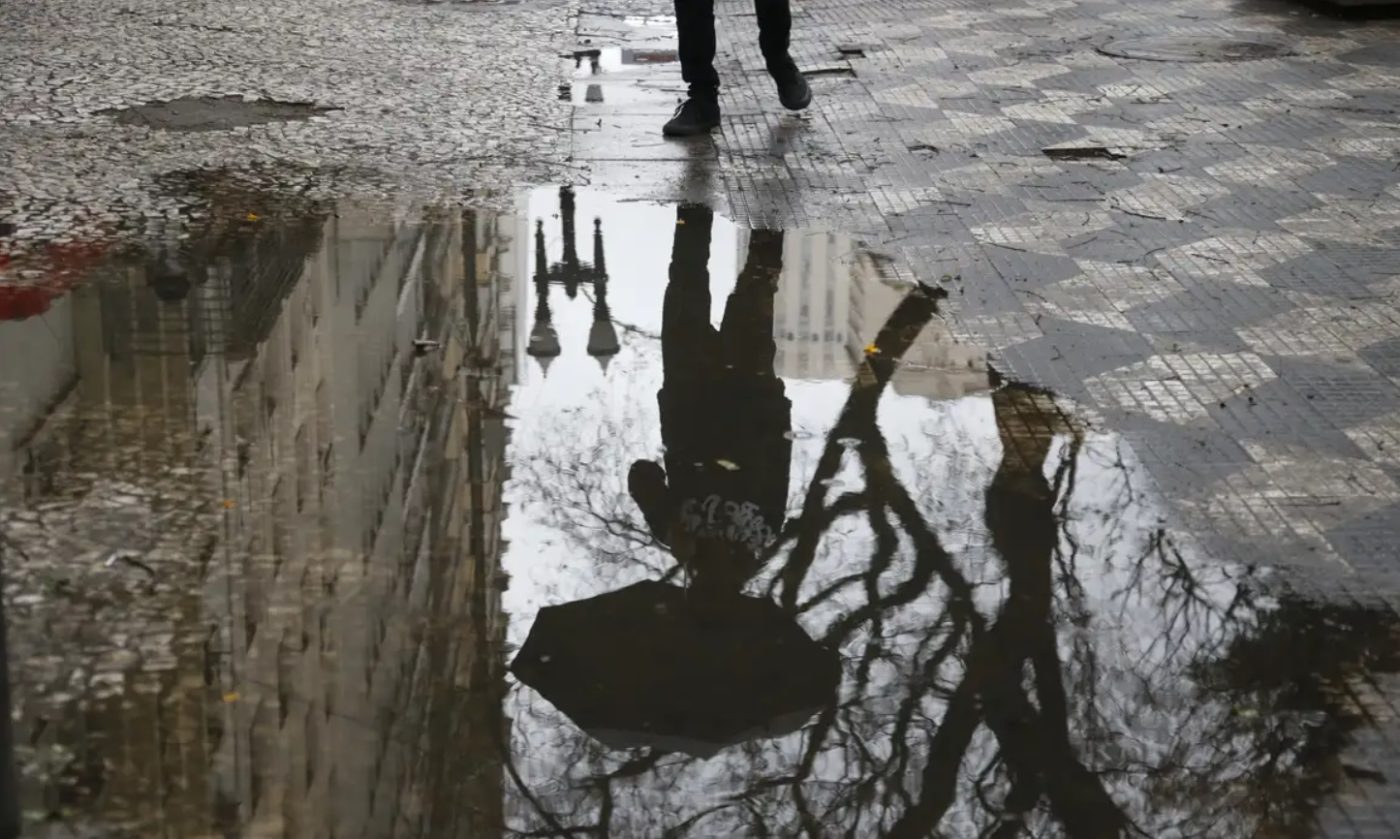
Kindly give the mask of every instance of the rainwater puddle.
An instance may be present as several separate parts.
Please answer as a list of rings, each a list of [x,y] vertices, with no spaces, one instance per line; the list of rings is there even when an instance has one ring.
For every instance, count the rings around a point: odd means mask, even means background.
[[[1384,781],[1353,742],[1373,735],[1378,687],[1400,670],[1400,634],[1377,613],[1264,597],[1254,571],[1211,563],[1171,526],[1133,449],[1046,392],[996,379],[982,353],[949,334],[939,292],[893,285],[856,241],[828,231],[744,231],[703,208],[618,202],[596,192],[541,189],[503,216],[456,208],[387,212],[349,206],[221,206],[188,238],[154,239],[144,251],[89,250],[22,271],[32,302],[0,319],[0,526],[21,803],[32,835],[261,835],[504,836],[984,835],[1203,836],[1305,835],[1333,794]]]
[[[588,44],[623,42],[632,44],[669,42],[675,44],[677,21],[674,16],[666,15],[615,15],[584,12],[580,15],[578,23],[578,34],[582,42]]]
[[[642,48],[620,47],[587,48],[576,51],[569,60],[571,81],[560,86],[560,99],[584,108],[606,106],[613,112],[642,110],[668,114],[684,96],[686,88],[680,76],[676,49],[669,47],[660,46]]]
[[[645,72],[652,73],[647,69],[658,65],[677,64],[674,72],[678,73],[678,53],[674,48],[658,47],[623,47],[614,46],[578,50],[572,56],[572,75],[575,80],[583,80],[603,76],[627,76]]]
[[[192,132],[225,130],[273,122],[306,120],[339,109],[307,103],[251,99],[234,96],[202,96],[150,102],[143,105],[101,111],[100,114],[111,116],[120,124],[147,127],[179,132]]]

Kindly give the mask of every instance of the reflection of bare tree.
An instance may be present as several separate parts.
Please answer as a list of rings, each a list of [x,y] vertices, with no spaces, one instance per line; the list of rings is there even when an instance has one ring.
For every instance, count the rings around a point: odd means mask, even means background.
[[[623,477],[602,465],[618,459],[619,447],[635,424],[624,418],[585,428],[562,423],[541,432],[559,439],[536,438],[530,458],[523,458],[517,466],[515,480],[529,488],[530,503],[535,504],[544,523],[566,536],[571,543],[595,558],[600,568],[623,568],[640,563],[650,575],[659,576],[671,571],[658,544],[644,523],[636,519]],[[580,435],[586,435],[586,442],[580,443]]]
[[[1055,495],[1043,472],[1051,441],[1053,427],[1031,428],[1028,421],[1044,415],[1041,395],[1015,386],[1000,390],[993,396],[1004,455],[987,497],[987,522],[996,550],[1004,560],[1009,593],[1000,615],[989,625],[974,608],[972,589],[894,472],[875,416],[879,398],[899,359],[936,311],[934,296],[920,289],[908,296],[879,335],[824,453],[797,528],[796,547],[778,576],[783,604],[797,610],[800,584],[814,562],[821,534],[835,516],[863,511],[876,535],[876,555],[863,573],[842,583],[863,586],[867,602],[838,619],[825,638],[839,647],[860,630],[870,632],[855,673],[857,688],[864,688],[876,658],[884,652],[879,642],[885,613],[910,603],[938,583],[947,588],[947,616],[933,623],[932,636],[941,636],[938,652],[921,668],[929,678],[957,651],[963,666],[963,680],[948,693],[945,716],[928,743],[928,756],[919,791],[903,791],[904,813],[889,826],[889,836],[926,836],[937,826],[954,801],[958,770],[980,724],[994,731],[1011,785],[1003,808],[1015,815],[1047,797],[1058,819],[1076,836],[1118,835],[1128,820],[1070,746],[1064,689],[1052,615],[1051,555],[1056,545]],[[867,484],[864,494],[843,496],[832,505],[823,504],[823,483],[837,472],[847,438],[853,438]],[[890,568],[896,546],[895,525],[915,544],[914,572],[884,595],[879,594],[879,580]],[[897,721],[896,760],[902,775],[913,759],[908,738],[919,696],[917,690],[904,700]],[[795,782],[804,780],[819,754],[825,736],[837,723],[841,709],[832,709],[817,722]],[[1021,689],[1026,665],[1035,670],[1033,702]]]
[[[768,552],[766,569],[754,580],[846,658],[843,694],[799,735],[780,744],[750,743],[721,757],[722,769],[650,751],[614,757],[565,726],[555,730],[537,776],[524,777],[534,814],[519,814],[521,835],[680,835],[1009,836],[1059,834],[1075,837],[1252,835],[1260,828],[1305,825],[1316,782],[1307,767],[1319,751],[1336,755],[1340,736],[1296,737],[1297,713],[1238,713],[1240,692],[1252,694],[1265,709],[1287,708],[1287,688],[1262,679],[1222,685],[1213,663],[1277,657],[1249,648],[1286,634],[1288,609],[1271,612],[1252,595],[1247,573],[1196,561],[1140,510],[1128,452],[1093,441],[1044,392],[1012,383],[989,397],[1002,455],[981,499],[987,550],[954,551],[930,518],[927,501],[940,493],[939,476],[908,478],[880,425],[882,397],[899,360],[937,312],[938,294],[919,288],[908,295],[880,331],[817,458],[798,513]],[[601,505],[600,521],[628,518],[598,487],[585,498]],[[859,472],[859,488],[832,490],[834,477]],[[550,724],[540,720],[530,735],[541,738]],[[550,713],[531,706],[521,720]]]

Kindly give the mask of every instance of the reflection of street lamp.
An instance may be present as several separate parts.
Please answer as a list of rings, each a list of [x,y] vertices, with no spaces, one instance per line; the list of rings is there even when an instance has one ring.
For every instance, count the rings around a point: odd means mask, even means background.
[[[594,219],[593,252],[592,264],[579,259],[576,241],[574,194],[568,186],[560,189],[560,213],[563,231],[563,260],[552,264],[547,261],[543,221],[537,221],[536,229],[534,282],[536,286],[537,301],[527,354],[543,360],[558,356],[562,350],[552,324],[548,301],[548,291],[551,284],[563,285],[568,299],[575,299],[582,284],[592,286],[595,294],[592,325],[589,333],[587,352],[606,368],[607,360],[621,349],[606,300],[607,275],[605,262],[601,219]]]
[[[543,221],[538,221],[536,233],[536,265],[535,280],[537,295],[537,301],[534,318],[535,322],[530,334],[527,354],[539,360],[542,368],[547,372],[549,361],[561,354],[561,349],[556,331],[553,327],[548,302],[548,265],[545,250],[543,227]]]
[[[620,350],[620,346],[616,331],[611,319],[606,297],[607,289],[607,278],[602,240],[601,219],[595,219],[594,244],[594,267],[596,274],[594,285],[596,295],[587,351],[606,368],[608,360]]]

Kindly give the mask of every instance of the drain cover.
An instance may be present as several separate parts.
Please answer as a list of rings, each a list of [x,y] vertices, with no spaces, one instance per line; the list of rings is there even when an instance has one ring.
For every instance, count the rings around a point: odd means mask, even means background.
[[[119,124],[139,125],[168,130],[190,132],[220,130],[279,121],[303,120],[337,109],[318,106],[311,103],[285,102],[270,100],[249,100],[234,96],[211,97],[207,96],[157,101],[138,106],[100,111],[100,114],[114,117]]]
[[[1294,54],[1289,48],[1276,42],[1242,40],[1222,38],[1175,36],[1154,36],[1113,41],[1099,48],[1099,52],[1109,56],[1139,60],[1165,62],[1238,62],[1282,57]]]

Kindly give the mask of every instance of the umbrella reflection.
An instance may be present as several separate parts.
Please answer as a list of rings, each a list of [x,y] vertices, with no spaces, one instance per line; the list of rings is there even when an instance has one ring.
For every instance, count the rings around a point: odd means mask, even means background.
[[[684,590],[661,582],[645,581],[614,592],[543,609],[512,666],[513,674],[539,691],[582,728],[611,748],[649,746],[706,758],[741,740],[788,733],[801,727],[832,694],[840,672],[837,657],[815,643],[770,600],[732,596],[707,608],[687,597]]]

